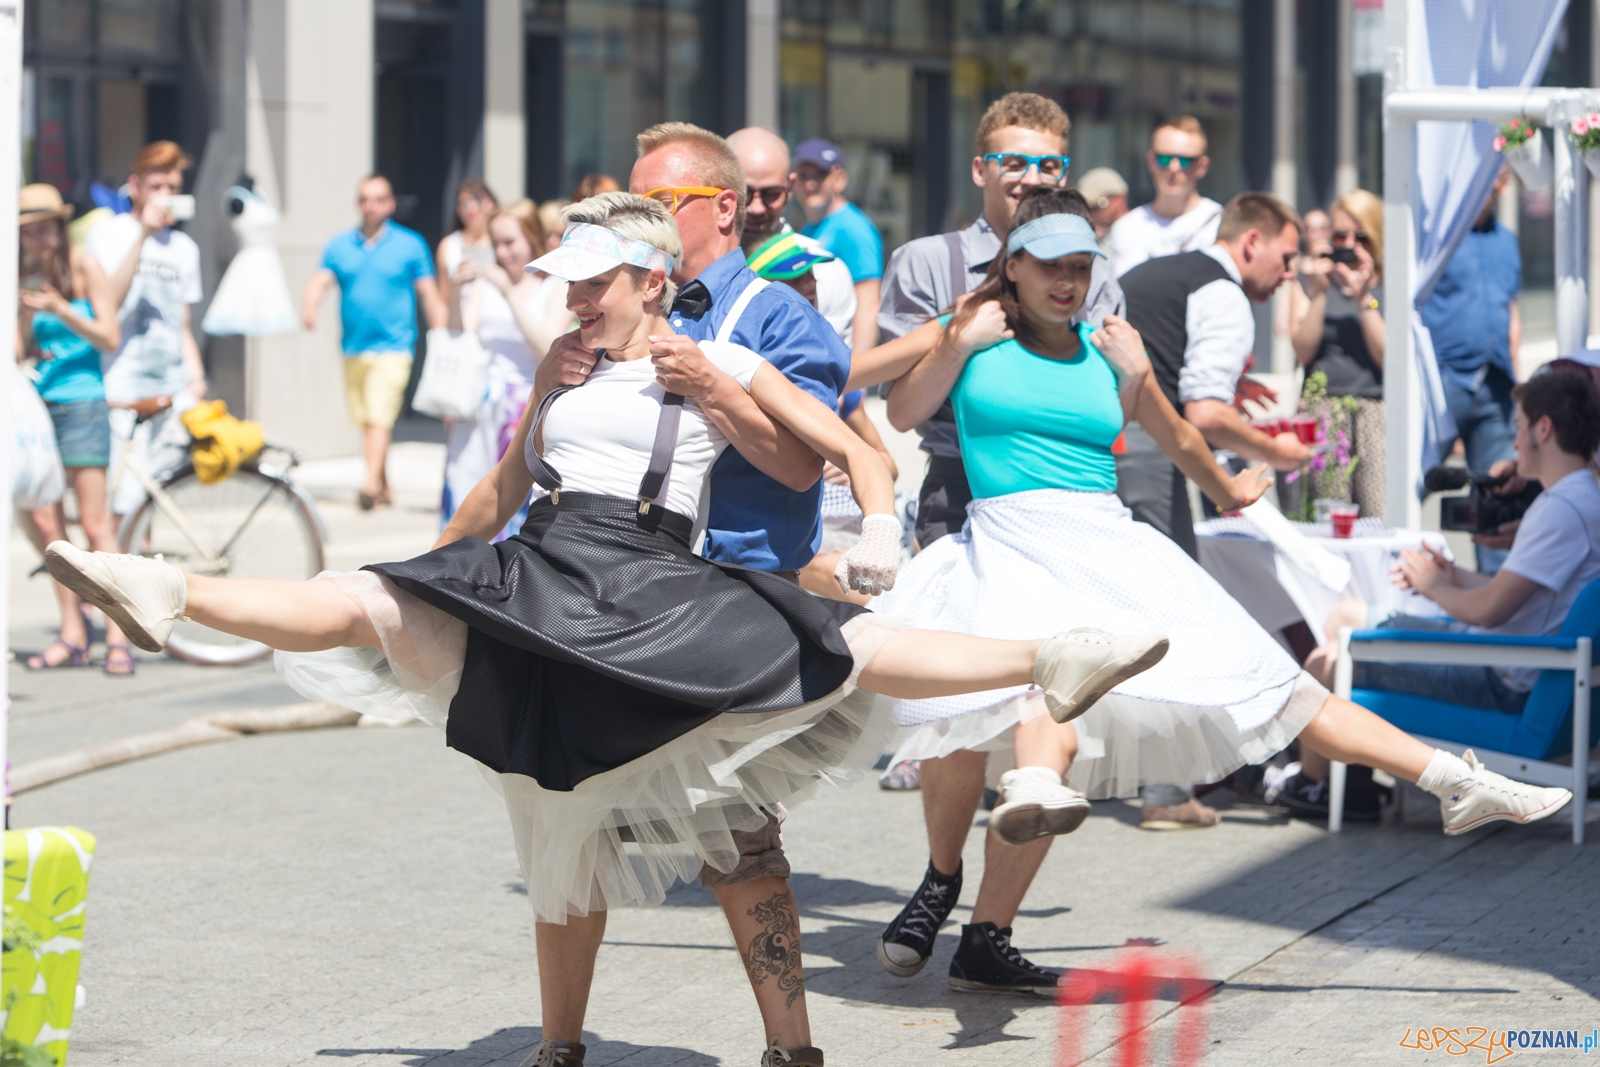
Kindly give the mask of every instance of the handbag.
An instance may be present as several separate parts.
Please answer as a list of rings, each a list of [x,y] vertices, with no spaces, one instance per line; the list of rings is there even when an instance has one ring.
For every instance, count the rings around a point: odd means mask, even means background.
[[[30,510],[54,504],[61,500],[65,491],[65,478],[52,419],[33,384],[19,366],[13,364],[10,403],[12,429],[11,456],[12,495],[13,507]]]
[[[427,332],[424,363],[412,404],[413,410],[442,418],[474,418],[485,398],[490,354],[475,334],[436,328]]]

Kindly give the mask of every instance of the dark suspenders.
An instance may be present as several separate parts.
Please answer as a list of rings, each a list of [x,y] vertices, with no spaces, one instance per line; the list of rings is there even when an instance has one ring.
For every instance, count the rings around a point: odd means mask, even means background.
[[[968,275],[964,260],[959,231],[945,233],[943,236],[948,252],[951,289],[951,306],[968,291],[967,279]]]
[[[660,495],[673,461],[684,397],[667,391],[664,396],[648,467],[638,490],[639,514],[647,514]],[[559,500],[559,492],[563,485],[561,475],[536,452],[534,442],[543,419],[555,399],[579,386],[563,386],[549,392],[541,402],[529,432],[525,454],[532,477],[539,486],[551,492],[554,503]],[[605,358],[602,351],[597,358]]]

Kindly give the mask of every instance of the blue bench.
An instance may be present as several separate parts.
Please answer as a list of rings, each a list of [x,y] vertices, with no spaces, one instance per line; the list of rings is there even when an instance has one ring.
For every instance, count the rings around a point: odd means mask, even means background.
[[[1583,588],[1558,635],[1549,638],[1459,634],[1385,629],[1340,630],[1335,692],[1370,710],[1428,744],[1459,754],[1470,747],[1487,768],[1518,780],[1545,786],[1564,786],[1572,790],[1573,842],[1583,843],[1589,740],[1600,733],[1600,706],[1591,703],[1590,688],[1600,676],[1593,655],[1600,643],[1600,580]],[[1541,672],[1521,715],[1380,690],[1351,688],[1355,661],[1425,663],[1540,668]],[[1330,833],[1341,829],[1346,766],[1334,761],[1330,771]],[[1550,761],[1571,754],[1571,767]]]

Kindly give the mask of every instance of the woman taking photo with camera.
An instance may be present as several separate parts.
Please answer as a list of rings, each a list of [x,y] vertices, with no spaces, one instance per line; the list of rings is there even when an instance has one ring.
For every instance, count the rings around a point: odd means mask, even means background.
[[[19,354],[34,355],[38,361],[37,389],[51,416],[65,473],[76,498],[80,521],[93,549],[114,552],[118,548],[107,507],[106,474],[110,456],[110,433],[100,353],[116,351],[121,338],[107,277],[97,261],[85,252],[71,250],[66,225],[73,211],[53,185],[35,184],[22,188],[19,199]],[[76,595],[58,582],[56,589],[62,611],[58,638],[42,652],[27,658],[29,669],[88,665],[90,636],[84,607]],[[106,671],[115,674],[132,673],[130,649],[114,623],[108,623]],[[31,513],[44,543],[66,537],[65,516],[60,502]]]
[[[1311,374],[1320,371],[1327,377],[1327,397],[1355,397],[1358,404],[1351,429],[1351,451],[1362,460],[1354,468],[1350,488],[1352,498],[1364,515],[1382,517],[1384,492],[1383,466],[1384,428],[1383,404],[1384,324],[1382,309],[1383,216],[1381,199],[1366,190],[1356,189],[1338,198],[1332,206],[1330,240],[1312,238],[1299,286],[1291,287],[1291,335],[1298,362]]]

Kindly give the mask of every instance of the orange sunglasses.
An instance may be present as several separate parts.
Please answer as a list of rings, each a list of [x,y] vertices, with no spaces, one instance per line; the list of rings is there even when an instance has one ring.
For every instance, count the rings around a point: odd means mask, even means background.
[[[671,194],[671,203],[669,207],[669,213],[676,215],[680,208],[680,199],[686,199],[696,196],[714,197],[727,189],[716,187],[700,186],[698,187],[663,187],[649,191],[643,194],[646,198],[655,199],[666,205],[666,200],[658,194]]]

